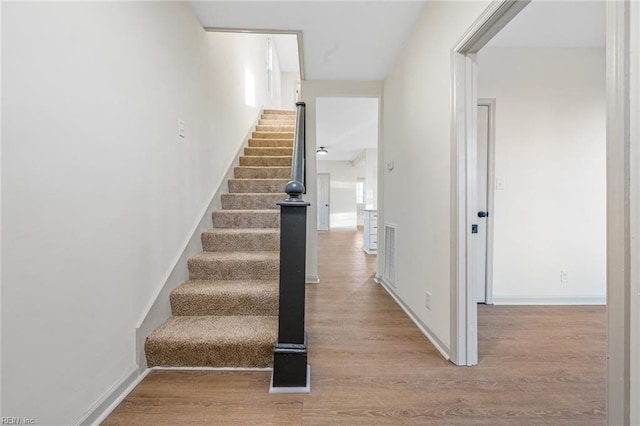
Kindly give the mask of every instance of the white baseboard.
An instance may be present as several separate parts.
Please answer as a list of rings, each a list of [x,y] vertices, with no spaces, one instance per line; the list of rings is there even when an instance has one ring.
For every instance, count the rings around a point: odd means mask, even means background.
[[[493,305],[606,305],[606,296],[577,296],[569,297],[547,296],[497,296],[493,295]]]
[[[268,372],[274,370],[270,367],[264,368],[257,368],[235,367],[163,367],[155,366],[157,367],[152,367],[148,370],[155,371],[195,371],[221,371],[244,372]]]
[[[319,276],[315,275],[307,275],[305,281],[308,284],[318,284],[320,281]]]
[[[76,425],[81,426],[98,425],[106,419],[106,418],[147,374],[144,372],[141,376],[136,368],[113,386],[93,405],[89,409],[88,413],[79,420]]]
[[[414,323],[446,360],[450,360],[450,356],[449,349],[445,343],[425,324],[414,314],[412,310],[399,299],[391,289],[384,279],[376,275],[374,279],[375,282],[379,283],[404,311]]]

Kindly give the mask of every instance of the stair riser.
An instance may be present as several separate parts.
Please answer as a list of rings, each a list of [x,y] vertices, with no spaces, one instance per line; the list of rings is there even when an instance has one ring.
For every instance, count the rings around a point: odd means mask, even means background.
[[[244,149],[245,156],[292,156],[292,148],[276,147],[263,147],[259,148],[253,147],[248,147]]]
[[[258,123],[260,125],[275,125],[294,126],[295,128],[295,120],[292,116],[292,120],[287,120],[283,118],[281,120],[279,116],[275,118],[266,119],[260,119]]]
[[[234,174],[235,178],[242,179],[284,179],[288,181],[291,176],[291,167],[272,167],[268,168],[264,167],[236,167],[234,170]]]
[[[272,366],[273,356],[273,343],[264,343],[257,345],[250,342],[231,345],[223,345],[212,342],[175,342],[170,342],[155,346],[147,343],[145,347],[148,367],[162,366],[169,367],[212,367],[267,368]]]
[[[280,157],[256,156],[241,156],[240,159],[240,166],[254,166],[277,167],[290,167],[292,162],[291,157],[284,156]]]
[[[228,259],[223,261],[211,259],[200,259],[192,258],[188,260],[189,279],[194,280],[236,280],[267,279],[277,279],[279,276],[279,260],[242,260]]]
[[[204,232],[201,237],[202,241],[203,250],[212,252],[217,251],[278,251],[280,247],[280,233],[272,233],[255,234],[257,233],[239,234],[228,234],[210,233]]]
[[[281,140],[279,139],[249,139],[248,146],[254,148],[280,147],[285,148],[293,148],[293,141],[286,139]]]
[[[244,180],[230,179],[228,183],[230,193],[282,193],[288,181],[287,179],[278,179],[270,180],[266,179]]]
[[[261,113],[264,115],[272,115],[280,117],[295,117],[296,115],[296,111],[294,110],[284,110],[270,109],[266,109]]]
[[[278,193],[276,194],[222,194],[221,199],[223,209],[240,210],[253,209],[251,210],[270,209],[277,209],[278,207],[277,203],[286,200],[288,195]]]
[[[270,291],[259,294],[239,294],[234,297],[220,295],[218,296],[202,295],[180,294],[171,294],[170,299],[172,312],[174,316],[212,316],[235,315],[274,316],[278,315],[278,291]]]
[[[232,212],[216,211],[212,213],[213,225],[214,228],[253,228],[251,229],[264,228],[277,229],[280,225],[280,210],[271,210],[273,211],[259,213],[249,212]]]
[[[294,132],[259,132],[257,131],[252,133],[252,138],[263,139],[289,139],[293,140],[294,136]]]
[[[256,131],[263,132],[288,132],[293,133],[295,129],[293,125],[282,125],[268,124],[264,125],[258,124],[256,127]]]

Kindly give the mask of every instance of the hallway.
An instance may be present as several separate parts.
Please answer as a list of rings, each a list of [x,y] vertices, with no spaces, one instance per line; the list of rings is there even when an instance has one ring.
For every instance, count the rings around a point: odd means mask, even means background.
[[[422,425],[603,425],[605,421],[605,307],[565,307],[479,306],[480,366],[461,369],[444,360],[381,286],[374,283],[375,257],[363,254],[361,232],[321,232],[319,236],[319,262],[320,284],[307,286],[307,324],[312,383],[310,395],[268,395],[270,372],[186,371],[153,371],[144,380],[106,420],[103,425],[151,424],[156,425],[366,425],[389,424]]]

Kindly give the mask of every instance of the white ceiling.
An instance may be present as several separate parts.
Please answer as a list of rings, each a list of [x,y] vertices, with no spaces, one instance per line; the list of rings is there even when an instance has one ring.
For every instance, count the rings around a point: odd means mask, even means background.
[[[377,150],[378,136],[378,98],[344,98],[333,97],[329,98],[316,98],[316,143],[318,147],[325,146],[329,155],[318,157],[319,160],[342,160],[351,161],[356,159],[364,149],[372,148]]]
[[[534,0],[521,12],[499,33],[488,43],[486,47],[564,47],[587,48],[605,48],[605,1],[562,1]]]
[[[312,80],[384,80],[426,4],[426,0],[402,1],[282,1],[199,1],[191,0],[191,4],[202,25],[208,27],[247,29],[302,31],[305,78]]]

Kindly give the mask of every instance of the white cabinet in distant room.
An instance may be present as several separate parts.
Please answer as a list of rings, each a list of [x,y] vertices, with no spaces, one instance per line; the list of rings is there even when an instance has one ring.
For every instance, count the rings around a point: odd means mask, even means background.
[[[364,251],[369,254],[375,254],[377,250],[377,231],[378,227],[377,214],[377,210],[363,209],[364,215]]]

